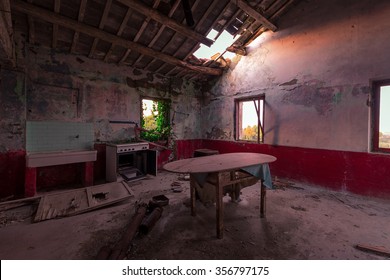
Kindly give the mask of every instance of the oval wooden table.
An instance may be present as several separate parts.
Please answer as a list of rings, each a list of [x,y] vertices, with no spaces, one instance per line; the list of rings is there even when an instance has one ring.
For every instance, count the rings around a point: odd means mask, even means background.
[[[271,155],[256,153],[228,153],[224,154],[220,154],[179,160],[168,163],[163,166],[164,169],[171,172],[182,173],[186,173],[190,174],[191,215],[196,215],[195,206],[195,186],[196,176],[200,174],[207,174],[214,178],[216,193],[216,206],[217,238],[223,238],[223,186],[232,185],[245,182],[253,179],[254,176],[250,175],[242,177],[236,177],[237,171],[253,167],[264,165],[268,167],[268,163],[274,162],[277,158]],[[261,217],[264,217],[265,207],[265,188],[261,179],[261,184],[260,213]]]

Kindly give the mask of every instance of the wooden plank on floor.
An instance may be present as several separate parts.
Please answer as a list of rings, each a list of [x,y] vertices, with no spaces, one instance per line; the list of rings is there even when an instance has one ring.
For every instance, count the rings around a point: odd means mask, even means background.
[[[48,194],[43,196],[38,207],[38,209],[33,222],[37,222],[49,219],[80,214],[120,202],[134,196],[130,187],[120,182],[114,182],[95,186]]]

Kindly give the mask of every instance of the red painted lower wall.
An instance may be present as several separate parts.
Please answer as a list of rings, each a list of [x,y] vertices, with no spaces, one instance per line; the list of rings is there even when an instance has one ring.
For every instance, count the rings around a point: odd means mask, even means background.
[[[339,191],[346,191],[368,196],[383,197],[390,198],[390,177],[388,173],[390,170],[390,155],[380,154],[314,149],[279,146],[275,146],[263,144],[241,143],[240,142],[216,140],[193,140],[194,144],[189,140],[183,140],[177,145],[179,158],[189,158],[195,148],[205,148],[219,150],[220,153],[239,152],[254,152],[270,154],[277,157],[277,161],[269,165],[272,175],[328,188]]]
[[[24,195],[25,164],[25,151],[12,151],[5,153],[0,153],[0,198],[4,198],[12,196],[15,198],[23,197]]]
[[[270,165],[272,175],[301,182],[341,191],[346,191],[364,195],[390,198],[390,177],[388,173],[390,169],[390,155],[303,148],[246,143],[217,140],[195,139],[193,140],[177,140],[175,148],[175,159],[180,159],[192,157],[195,150],[201,148],[215,149],[221,153],[236,152],[256,152],[270,154],[277,157],[277,161]],[[14,151],[0,154],[0,198],[12,196],[16,197],[23,197],[24,193],[25,169],[25,151]],[[39,189],[55,187],[67,184],[81,183],[82,168],[78,164],[42,168],[38,168],[37,185]],[[94,146],[98,151],[98,157],[94,165],[94,174],[95,184],[105,181],[105,144]],[[160,169],[169,159],[171,152],[166,150],[159,153],[158,165]]]

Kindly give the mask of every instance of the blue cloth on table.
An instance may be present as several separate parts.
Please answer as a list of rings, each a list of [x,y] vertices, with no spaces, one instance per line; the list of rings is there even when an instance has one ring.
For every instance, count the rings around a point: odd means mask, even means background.
[[[273,187],[271,175],[270,171],[269,166],[268,164],[262,164],[258,165],[255,165],[243,168],[240,168],[243,170],[247,172],[255,177],[259,178],[259,179],[263,180],[263,184],[268,188],[272,189]]]
[[[252,175],[253,176],[263,180],[263,184],[268,188],[272,189],[273,188],[271,175],[270,171],[269,166],[268,164],[258,164],[252,166],[241,168],[241,170],[245,171]],[[203,185],[206,181],[206,179],[209,173],[194,173],[196,174],[192,174],[199,185]]]

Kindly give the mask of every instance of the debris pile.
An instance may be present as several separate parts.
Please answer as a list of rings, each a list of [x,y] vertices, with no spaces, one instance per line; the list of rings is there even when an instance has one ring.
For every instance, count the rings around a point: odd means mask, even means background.
[[[139,234],[142,235],[147,235],[152,229],[156,223],[160,218],[163,212],[163,207],[169,204],[169,200],[166,196],[162,195],[158,195],[153,197],[148,204],[144,203],[136,204],[136,208],[135,213],[132,218],[130,222],[124,231],[121,239],[116,243],[112,249],[108,246],[103,246],[98,253],[96,259],[101,260],[105,260],[109,259],[114,260],[118,260],[125,259],[128,251],[134,238]]]

